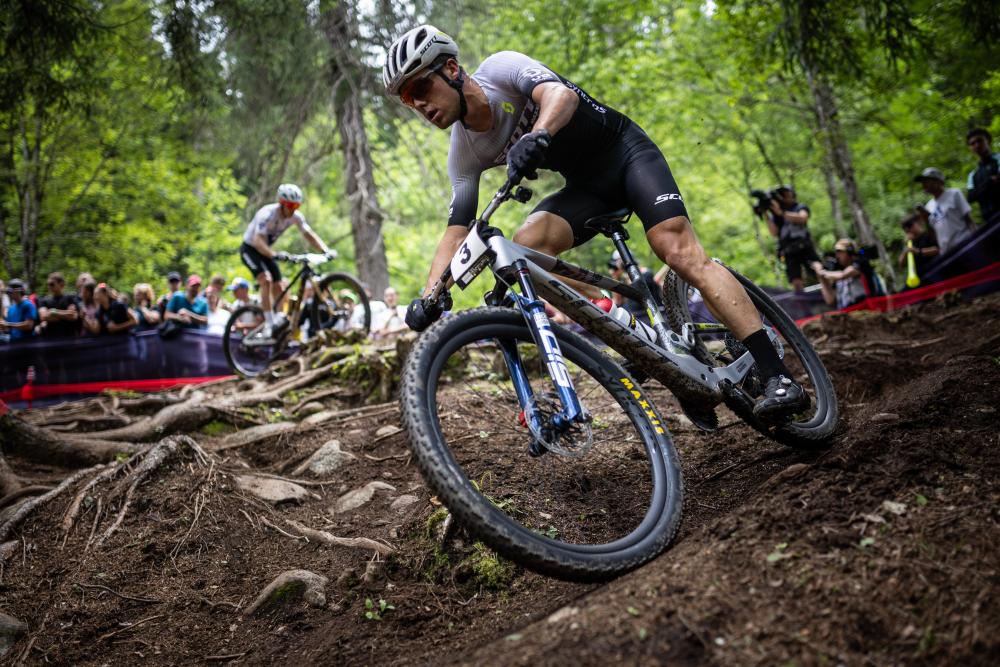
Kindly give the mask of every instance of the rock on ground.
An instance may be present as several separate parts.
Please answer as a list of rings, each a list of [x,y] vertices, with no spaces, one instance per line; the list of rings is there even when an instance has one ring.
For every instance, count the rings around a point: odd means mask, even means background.
[[[235,479],[237,486],[241,489],[261,499],[276,505],[286,502],[303,502],[306,498],[315,496],[301,486],[288,481],[252,475],[237,475]]]
[[[263,589],[255,601],[243,612],[244,616],[267,613],[279,609],[287,610],[300,600],[313,607],[323,607],[326,603],[325,588],[328,582],[328,578],[307,570],[290,570],[282,573]]]
[[[293,471],[293,475],[301,475],[308,472],[319,476],[331,474],[356,457],[349,452],[343,450],[339,440],[331,440],[325,443]]]
[[[6,654],[16,641],[27,632],[27,627],[24,623],[17,619],[4,613],[0,612],[0,656]]]
[[[341,513],[350,511],[362,506],[370,501],[378,490],[394,491],[395,487],[387,483],[378,481],[373,481],[360,488],[350,491],[339,498],[334,505],[332,509],[333,513]]]

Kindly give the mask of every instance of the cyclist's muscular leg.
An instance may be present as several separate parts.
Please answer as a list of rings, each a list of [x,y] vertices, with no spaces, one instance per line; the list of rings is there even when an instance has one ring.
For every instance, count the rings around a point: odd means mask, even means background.
[[[514,242],[532,249],[552,256],[556,256],[573,247],[574,241],[574,236],[572,228],[568,221],[559,215],[546,211],[535,211],[527,218],[525,222],[515,233],[513,237]],[[595,299],[601,298],[601,290],[591,285],[560,276],[556,276],[560,280],[575,289],[588,298]]]
[[[700,290],[706,304],[719,319],[741,340],[761,329],[761,319],[741,285],[724,267],[710,260],[698,241],[687,217],[675,217],[661,222],[649,229],[647,238],[656,255],[690,284]]]
[[[750,351],[766,382],[764,394],[755,406],[754,415],[765,422],[780,421],[808,406],[809,400],[803,388],[791,379],[789,371],[779,357],[762,326],[761,318],[741,285],[725,268],[709,259],[697,240],[687,217],[675,217],[662,221],[648,230],[647,239],[657,255],[691,285],[699,289],[706,303],[717,316]]]
[[[260,299],[262,308],[265,313],[271,312],[272,304],[272,296],[273,282],[268,271],[263,271],[256,276],[256,278],[259,288]]]

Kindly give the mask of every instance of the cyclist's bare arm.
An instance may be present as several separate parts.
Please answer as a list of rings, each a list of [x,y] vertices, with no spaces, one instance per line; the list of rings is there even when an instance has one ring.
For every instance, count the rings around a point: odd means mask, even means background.
[[[561,83],[553,82],[547,82],[538,85],[533,89],[531,97],[539,106],[539,115],[533,127],[533,131],[546,130],[552,137],[570,121],[579,103],[579,98],[577,94]]]
[[[300,231],[309,243],[317,250],[322,253],[328,253],[329,249],[320,237],[308,226],[300,226]]]
[[[452,225],[447,227],[437,248],[432,263],[427,284],[424,291],[423,296],[428,296],[433,285],[448,266],[452,258],[469,232],[467,228],[457,225]]]

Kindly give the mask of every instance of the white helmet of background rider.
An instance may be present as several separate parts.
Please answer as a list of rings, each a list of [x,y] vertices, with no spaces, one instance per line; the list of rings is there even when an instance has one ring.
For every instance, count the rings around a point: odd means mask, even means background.
[[[441,55],[458,56],[458,46],[453,39],[430,24],[424,24],[407,32],[393,42],[387,52],[383,72],[383,82],[388,94],[397,95],[405,82],[430,65]]]
[[[294,184],[287,183],[279,185],[277,192],[279,202],[285,202],[295,204],[301,204],[303,199],[302,193],[299,187]]]

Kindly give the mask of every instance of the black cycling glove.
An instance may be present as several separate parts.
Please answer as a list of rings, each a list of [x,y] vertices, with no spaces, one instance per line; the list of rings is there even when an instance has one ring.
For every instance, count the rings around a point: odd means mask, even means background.
[[[551,140],[550,134],[545,130],[539,130],[522,136],[509,151],[507,156],[508,172],[508,177],[513,180],[520,180],[521,178],[536,179],[538,175],[536,170],[543,162]]]
[[[432,306],[423,299],[419,298],[413,300],[408,307],[404,320],[408,327],[413,330],[419,332],[424,330],[441,317],[444,311],[451,309],[453,304],[450,293],[446,292]]]

